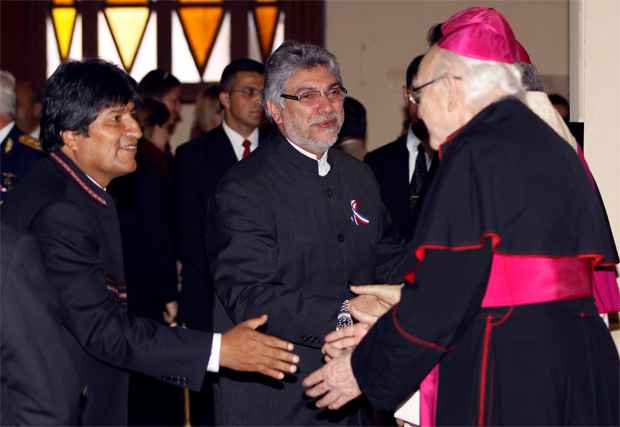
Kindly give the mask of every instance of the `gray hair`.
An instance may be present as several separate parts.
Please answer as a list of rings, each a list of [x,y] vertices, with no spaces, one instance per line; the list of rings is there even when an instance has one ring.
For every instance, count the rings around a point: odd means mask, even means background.
[[[342,79],[339,66],[334,55],[320,46],[292,41],[286,41],[275,51],[268,58],[265,65],[265,93],[263,102],[267,116],[271,117],[267,104],[268,101],[283,106],[282,94],[287,81],[293,74],[299,70],[310,69],[319,66],[326,66],[334,75],[339,83],[342,84]]]
[[[520,69],[522,76],[522,83],[526,91],[532,91],[545,92],[544,85],[537,71],[536,67],[532,64],[524,62],[518,62],[514,64]]]
[[[13,118],[15,117],[16,109],[15,79],[12,74],[7,71],[0,70],[0,114],[5,114]]]
[[[525,93],[525,89],[521,80],[521,71],[516,65],[493,61],[484,61],[460,56],[444,50],[443,57],[447,66],[461,70],[464,88],[464,103],[472,112],[477,113],[490,104],[505,96],[513,96],[523,100]]]

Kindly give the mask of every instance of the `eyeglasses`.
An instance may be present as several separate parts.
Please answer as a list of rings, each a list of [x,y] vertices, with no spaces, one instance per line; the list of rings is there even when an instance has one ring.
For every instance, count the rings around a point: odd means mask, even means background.
[[[245,98],[252,99],[258,96],[261,100],[262,99],[264,95],[264,91],[263,90],[252,87],[243,87],[239,89],[233,89],[228,92],[233,93],[241,93]]]
[[[338,85],[330,88],[324,91],[322,90],[310,90],[302,92],[297,95],[281,94],[281,97],[287,99],[297,101],[306,106],[317,106],[324,95],[330,102],[342,101],[347,94],[347,90],[342,86]]]
[[[408,98],[411,103],[419,105],[421,100],[422,89],[435,83],[451,75],[449,74],[444,74],[423,84],[416,87],[412,86],[408,91]],[[462,78],[458,76],[451,76],[457,80],[461,80]]]

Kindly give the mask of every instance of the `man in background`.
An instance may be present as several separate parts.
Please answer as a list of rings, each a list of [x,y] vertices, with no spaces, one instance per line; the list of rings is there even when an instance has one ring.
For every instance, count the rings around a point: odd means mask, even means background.
[[[364,161],[372,168],[379,184],[382,198],[390,213],[395,226],[403,239],[408,240],[412,237],[421,203],[422,196],[425,190],[429,186],[435,171],[437,161],[433,152],[428,143],[428,133],[423,122],[418,116],[418,107],[412,97],[411,89],[413,80],[423,56],[421,55],[414,58],[407,68],[405,76],[405,85],[403,89],[403,98],[408,116],[409,126],[406,133],[394,141],[367,154]]]
[[[16,93],[16,85],[14,77],[6,71],[0,70],[0,186],[0,205],[4,202],[7,193],[13,189],[37,160],[43,157],[39,142],[18,127],[15,121],[17,108]]]

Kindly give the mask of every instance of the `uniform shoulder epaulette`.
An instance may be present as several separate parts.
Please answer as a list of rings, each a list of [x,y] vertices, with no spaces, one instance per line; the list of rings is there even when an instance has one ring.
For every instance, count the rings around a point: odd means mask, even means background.
[[[19,141],[20,143],[38,151],[42,151],[42,147],[40,141],[28,134],[24,134],[19,137]]]

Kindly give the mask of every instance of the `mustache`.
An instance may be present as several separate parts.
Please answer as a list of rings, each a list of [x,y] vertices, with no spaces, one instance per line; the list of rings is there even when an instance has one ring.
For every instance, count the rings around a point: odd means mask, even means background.
[[[334,119],[336,120],[338,125],[340,125],[342,121],[339,115],[335,112],[333,112],[317,118],[311,121],[310,125],[316,125]]]

